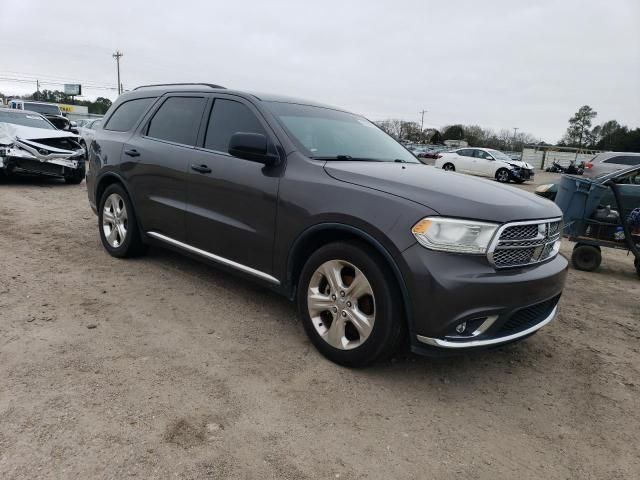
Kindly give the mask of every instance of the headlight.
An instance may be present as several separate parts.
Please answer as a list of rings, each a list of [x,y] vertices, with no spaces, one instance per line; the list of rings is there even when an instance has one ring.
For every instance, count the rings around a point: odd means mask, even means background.
[[[481,222],[473,220],[467,220],[438,217],[428,217],[421,220],[413,226],[412,231],[418,242],[425,247],[434,250],[459,253],[478,254],[485,254],[492,239],[499,225],[491,223]]]
[[[542,192],[540,193],[546,192],[555,185],[553,184],[545,184],[539,186],[534,190],[537,192]]]

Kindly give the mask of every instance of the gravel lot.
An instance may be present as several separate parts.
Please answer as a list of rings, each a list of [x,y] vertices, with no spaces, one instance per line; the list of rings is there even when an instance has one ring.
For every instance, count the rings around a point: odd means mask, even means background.
[[[571,270],[557,320],[523,343],[496,350],[446,359],[429,359],[407,354],[364,370],[346,370],[324,360],[307,341],[292,304],[267,290],[166,250],[154,249],[143,259],[123,261],[108,257],[98,239],[96,218],[88,207],[85,185],[70,186],[54,181],[14,180],[0,184],[0,479],[68,478],[395,479],[450,478],[587,479],[640,478],[640,282],[625,252],[605,251],[602,268],[594,274]],[[537,182],[549,181],[549,174],[540,174]],[[566,244],[562,252],[569,256],[572,245]]]

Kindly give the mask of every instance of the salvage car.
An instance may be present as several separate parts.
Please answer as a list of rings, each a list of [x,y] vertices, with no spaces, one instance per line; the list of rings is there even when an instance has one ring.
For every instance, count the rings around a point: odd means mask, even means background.
[[[522,161],[514,160],[504,153],[497,150],[484,148],[473,148],[465,147],[440,154],[435,163],[435,167],[448,171],[453,171],[492,178],[496,179],[498,182],[505,183],[512,181],[516,183],[522,183],[528,180],[532,180],[534,176],[534,171],[533,166],[528,163]]]
[[[437,354],[502,345],[529,337],[554,319],[566,277],[567,261],[559,252],[562,213],[556,205],[527,192],[422,165],[410,152],[364,117],[337,108],[285,97],[228,90],[212,84],[147,85],[121,95],[108,111],[90,146],[87,188],[90,205],[98,217],[96,230],[107,253],[118,258],[142,255],[150,243],[171,248],[251,278],[297,301],[301,322],[314,346],[329,359],[342,365],[360,366],[391,355],[405,340],[416,353]]]
[[[76,134],[56,129],[54,125],[38,113],[21,110],[0,109],[0,173],[6,176],[17,174],[32,174],[63,178],[69,184],[80,184],[85,176],[85,150],[81,147]]]

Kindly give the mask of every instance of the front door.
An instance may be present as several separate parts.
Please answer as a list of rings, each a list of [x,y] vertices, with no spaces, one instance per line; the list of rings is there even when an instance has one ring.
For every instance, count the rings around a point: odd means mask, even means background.
[[[262,164],[231,156],[228,152],[228,144],[232,135],[237,132],[266,134],[273,147],[275,137],[255,107],[243,99],[229,95],[217,95],[211,107],[201,148],[197,149],[189,168],[187,220],[187,244],[224,259],[267,274],[271,273],[279,176],[282,166],[268,167]]]

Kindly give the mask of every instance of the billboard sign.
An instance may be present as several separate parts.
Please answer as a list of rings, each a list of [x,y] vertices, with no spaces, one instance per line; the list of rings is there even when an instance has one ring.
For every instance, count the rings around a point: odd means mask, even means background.
[[[66,95],[77,96],[81,95],[81,85],[79,84],[64,84],[64,92]]]

